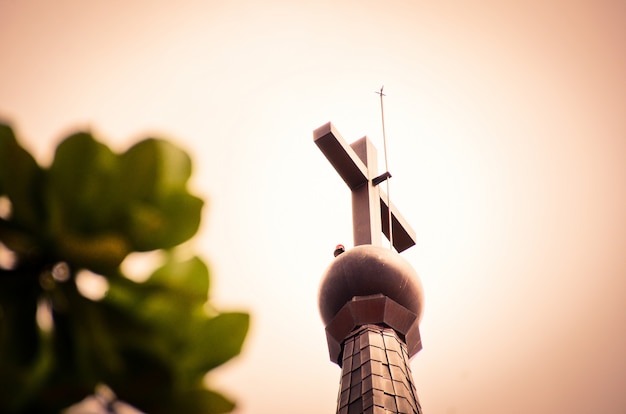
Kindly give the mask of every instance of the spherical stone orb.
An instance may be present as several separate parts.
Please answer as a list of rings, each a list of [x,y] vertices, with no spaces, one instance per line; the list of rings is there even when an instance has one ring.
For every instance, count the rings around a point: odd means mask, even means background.
[[[417,315],[421,319],[423,304],[423,289],[417,273],[408,262],[397,253],[387,248],[370,245],[359,245],[337,256],[326,270],[320,286],[318,299],[320,312],[324,324],[328,325],[343,306],[355,296],[364,296],[378,294],[383,294]]]

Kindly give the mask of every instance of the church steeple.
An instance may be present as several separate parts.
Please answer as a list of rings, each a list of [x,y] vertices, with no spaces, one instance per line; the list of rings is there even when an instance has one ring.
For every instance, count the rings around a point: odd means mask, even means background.
[[[375,148],[366,137],[349,146],[329,122],[314,132],[315,142],[351,189],[353,205],[353,226],[355,247],[346,251],[342,249],[336,250],[336,256],[324,274],[319,293],[319,308],[325,326],[330,358],[342,368],[336,414],[370,413],[375,414],[397,413],[416,414],[422,413],[410,370],[409,359],[421,349],[419,326],[423,303],[423,290],[416,272],[398,253],[380,246],[381,231],[388,237],[389,225],[383,227],[383,217],[390,216],[393,235],[393,246],[399,252],[415,244],[415,234],[395,208],[378,189],[377,184],[391,176],[388,172],[376,177]]]

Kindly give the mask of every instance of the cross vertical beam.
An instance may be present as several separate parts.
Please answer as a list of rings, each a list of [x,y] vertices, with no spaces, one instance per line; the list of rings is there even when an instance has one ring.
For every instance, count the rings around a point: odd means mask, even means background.
[[[377,169],[377,153],[376,149],[370,140],[364,137],[350,145],[350,146],[365,165],[367,169],[367,181],[358,187],[352,190],[352,203],[353,231],[354,245],[372,244],[373,245],[382,245],[381,232],[382,228],[380,206],[380,196],[378,187],[373,185],[370,174],[373,170],[374,174]]]
[[[364,137],[350,145],[343,139],[333,125],[329,122],[314,131],[314,141],[350,189],[352,193],[353,229],[354,246],[366,244],[381,245],[381,232],[389,239],[389,209],[391,209],[393,241],[393,246],[399,253],[416,244],[415,232],[400,214],[395,206],[387,200],[387,196],[372,182],[377,173],[377,154],[376,149],[370,140]]]

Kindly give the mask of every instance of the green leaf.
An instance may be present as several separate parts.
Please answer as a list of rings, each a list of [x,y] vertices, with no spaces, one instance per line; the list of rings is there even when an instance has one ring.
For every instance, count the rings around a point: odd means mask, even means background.
[[[229,360],[240,353],[244,340],[249,328],[249,314],[234,312],[232,313],[223,313],[213,318],[201,322],[196,325],[195,334],[189,337],[188,351],[181,358],[181,366],[190,372],[205,373]]]
[[[150,204],[145,203],[131,205],[128,232],[133,245],[137,251],[148,251],[160,248],[168,248],[173,247],[191,238],[199,228],[203,204],[202,200],[187,193],[170,193]]]
[[[187,240],[195,234],[199,226],[203,204],[202,200],[189,194],[186,189],[187,182],[191,174],[191,160],[187,153],[167,141],[156,139],[147,139],[136,144],[120,156],[121,173],[124,179],[120,184],[120,196],[127,200],[130,206],[127,228],[134,246],[139,251],[147,251],[159,248],[170,248]]]
[[[208,299],[209,281],[209,271],[207,265],[197,256],[182,262],[174,261],[168,262],[154,272],[149,278],[146,283],[147,286],[157,285],[177,292],[177,296],[187,302],[198,304],[203,304]]]
[[[185,189],[188,180],[191,175],[191,160],[186,152],[169,142],[164,140],[151,138],[141,141],[130,148],[121,156],[121,171],[125,179],[120,189],[129,198],[145,200],[153,200],[171,192],[178,192]]]
[[[188,414],[205,414],[209,413],[214,414],[218,414],[230,412],[235,408],[235,404],[232,401],[216,391],[204,389],[198,389],[180,394],[176,400],[177,411],[184,412]]]
[[[120,217],[115,216],[118,205],[116,195],[117,191],[116,186],[120,180],[117,168],[117,157],[107,146],[96,141],[89,133],[78,133],[67,138],[58,146],[53,163],[49,169],[50,181],[50,195],[58,199],[65,212],[66,224],[83,231],[97,231],[108,228],[109,224]]]
[[[155,271],[145,283],[138,283],[122,278],[110,279],[109,289],[104,301],[133,314],[133,317],[151,325],[161,325],[169,321],[174,329],[186,327],[186,320],[190,320],[196,314],[206,317],[203,312],[203,307],[208,298],[209,280],[209,273],[206,264],[197,256],[182,262],[174,260],[169,261]]]
[[[155,190],[157,186],[160,167],[153,140],[145,140],[136,144],[120,155],[120,168],[121,174],[124,178],[120,184],[120,196],[125,200],[137,200],[146,201],[154,199]]]
[[[8,125],[0,124],[0,195],[7,195],[12,205],[11,219],[17,224],[32,230],[39,226],[41,213],[40,209],[42,205],[40,197],[41,189],[42,171],[32,156],[18,144],[12,129]]]
[[[118,310],[120,314],[125,314],[127,319],[143,327],[141,331],[148,332],[149,336],[138,337],[132,332],[126,331],[118,333],[118,336],[124,335],[123,341],[128,344],[138,344],[172,366],[172,370],[179,372],[180,354],[187,354],[189,339],[197,334],[199,328],[208,318],[204,311],[204,305],[207,299],[208,285],[208,268],[198,257],[182,262],[171,261],[155,271],[148,281],[140,284],[119,278],[111,279],[108,293],[103,301],[104,304]],[[176,383],[186,386],[199,377],[194,375],[183,375]]]
[[[120,228],[124,217],[124,208],[117,195],[117,186],[120,180],[117,156],[105,145],[98,142],[89,134],[83,132],[69,136],[58,146],[53,163],[48,171],[49,183],[46,194],[49,213],[49,232],[52,239],[64,239],[68,234],[90,236],[103,232],[110,233]]]

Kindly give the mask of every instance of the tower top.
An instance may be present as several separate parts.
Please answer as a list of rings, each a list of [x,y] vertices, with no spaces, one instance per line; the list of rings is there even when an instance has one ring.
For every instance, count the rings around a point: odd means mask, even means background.
[[[329,122],[314,131],[314,141],[349,187],[352,194],[354,248],[347,250],[340,244],[335,249],[334,258],[323,277],[319,292],[319,308],[325,327],[330,359],[342,368],[337,408],[337,414],[390,412],[394,413],[421,414],[421,409],[410,371],[409,359],[422,348],[419,327],[423,303],[423,290],[416,272],[397,252],[381,247],[381,233],[385,234],[398,253],[415,244],[415,234],[377,185],[391,177],[388,171],[376,176],[376,151],[372,143],[365,137],[349,146]]]
[[[380,324],[394,329],[407,345],[409,357],[421,350],[421,340],[419,332],[419,322],[422,310],[423,296],[422,286],[415,271],[399,254],[381,246],[381,232],[391,239],[392,245],[399,253],[415,244],[415,233],[377,185],[391,176],[388,172],[376,176],[377,158],[376,149],[365,136],[349,146],[330,122],[314,131],[314,141],[349,187],[352,194],[353,228],[355,247],[347,251],[342,247],[335,250],[335,258],[325,273],[319,291],[319,308],[326,330],[331,360],[340,364],[341,344],[351,331],[366,324]],[[390,223],[393,236],[390,238]]]

